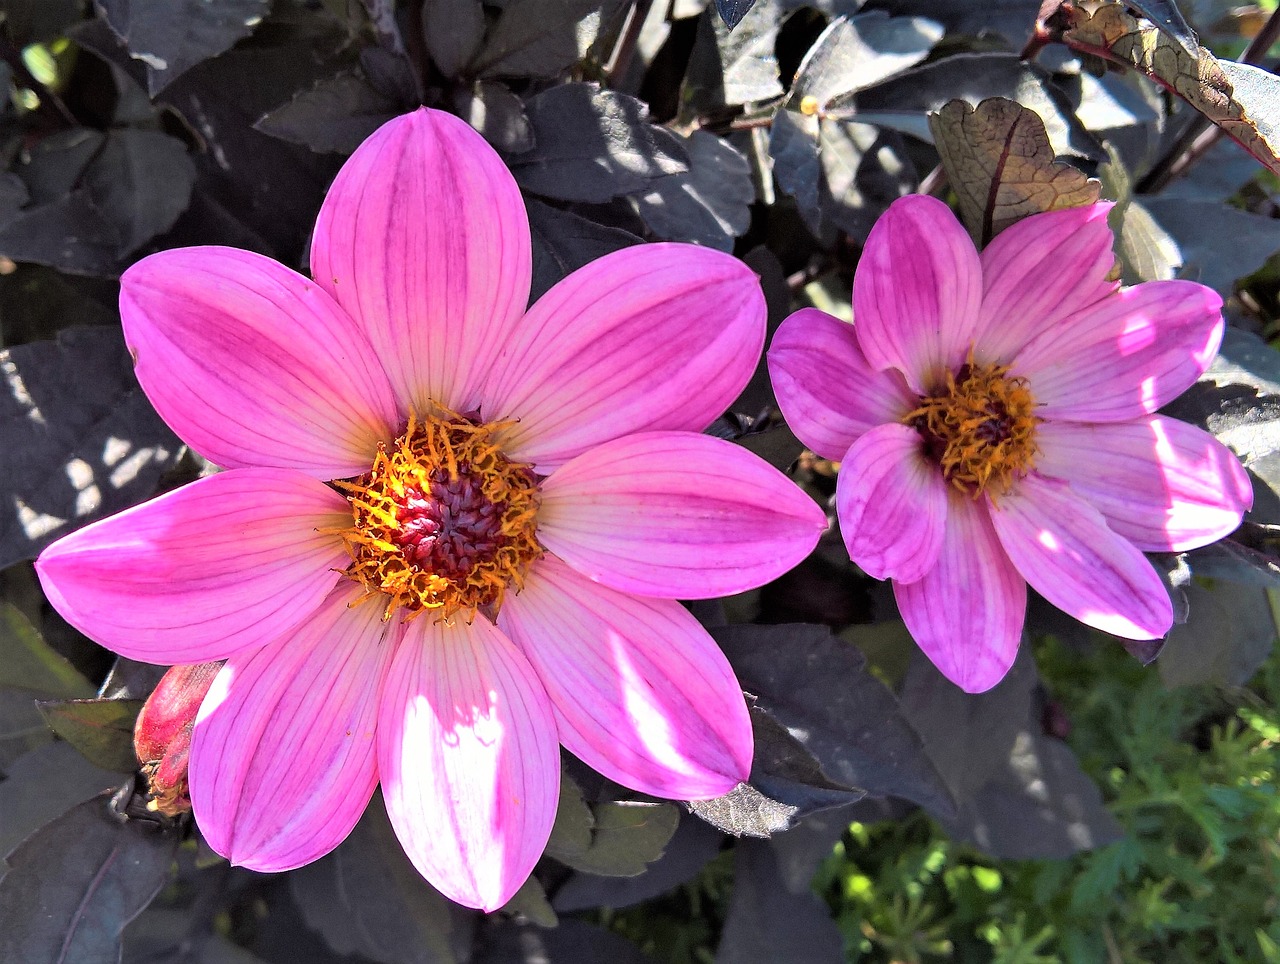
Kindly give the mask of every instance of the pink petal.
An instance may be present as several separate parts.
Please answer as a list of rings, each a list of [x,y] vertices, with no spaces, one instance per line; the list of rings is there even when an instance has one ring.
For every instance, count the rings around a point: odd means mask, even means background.
[[[491,911],[505,904],[526,880],[549,838],[558,802],[560,765],[555,723],[547,695],[525,656],[482,615],[469,624],[459,617],[450,622],[426,614],[407,622],[403,642],[393,664],[379,716],[378,761],[388,813],[396,833],[417,870],[445,895],[465,905]]]
[[[377,357],[356,324],[313,282],[260,254],[220,247],[193,247],[157,252],[134,265],[122,276],[120,304],[125,336],[134,357],[137,378],[158,412],[182,439],[214,463],[227,467],[264,466],[295,469],[325,480],[367,472],[379,441],[392,439],[398,418],[394,397]]]
[[[461,120],[443,112],[421,109],[386,123],[357,149],[336,177],[318,217],[311,252],[312,276],[363,326],[401,399],[423,412],[429,398],[459,412],[474,410],[490,365],[526,308],[531,282],[531,244],[527,215],[521,195],[505,164],[479,134]]]
[[[867,360],[875,369],[897,368],[917,394],[924,394],[944,383],[946,371],[959,368],[971,347],[982,295],[983,276],[979,257],[969,237],[945,203],[929,196],[913,195],[895,200],[872,228],[856,269],[853,288],[855,324],[860,344]]]
[[[898,421],[915,407],[916,400],[897,370],[875,371],[865,359],[853,326],[814,308],[804,308],[790,315],[775,332],[768,354],[768,367],[777,401],[788,424],[805,445],[824,458],[838,461],[859,436],[882,423]]]
[[[591,582],[554,556],[546,555],[535,565],[522,592],[505,602],[498,623],[526,653],[551,696],[562,742],[571,753],[614,781],[649,794],[678,799],[710,798],[727,792],[749,776],[753,752],[751,723],[741,689],[724,655],[690,613],[674,601],[637,598]]]
[[[399,623],[382,621],[382,608],[373,602],[350,609],[363,593],[354,583],[345,583],[335,589],[310,619],[294,632],[253,653],[233,656],[223,667],[203,703],[193,731],[189,777],[194,814],[209,846],[236,865],[264,872],[286,871],[318,859],[342,842],[360,818],[376,787],[375,736],[379,696],[399,633]]]
[[[1017,654],[1026,610],[1026,584],[1010,562],[995,535],[985,506],[954,490],[949,495],[946,534],[937,564],[921,579],[912,583],[894,582],[894,593],[902,616],[914,639],[940,672],[967,692],[978,693],[992,688],[1006,675]]]
[[[1094,303],[1115,291],[1117,284],[1107,278],[1115,262],[1112,233],[1106,219],[1114,204],[1106,202],[1032,215],[999,233],[981,253],[985,292],[975,337],[979,361],[1007,364],[1034,336],[1053,328],[1068,315]]]
[[[1049,421],[1038,426],[1037,473],[1067,481],[1073,490],[1101,512],[1110,528],[1144,551],[1176,552],[1203,546],[1233,532],[1254,500],[1249,475],[1234,454],[1210,434],[1183,422],[1157,415],[1114,424],[1089,424]]]
[[[744,263],[726,254],[692,245],[660,243],[634,246],[609,254],[579,269],[547,292],[533,307],[509,341],[486,390],[485,418],[517,418],[508,451],[515,458],[534,462],[544,474],[598,444],[640,430],[703,430],[737,397],[755,369],[764,340],[766,309],[758,279]]]
[[[239,469],[210,476],[74,532],[47,547],[35,564],[48,600],[69,623],[103,645],[124,656],[154,663],[196,663],[225,658],[240,650],[259,647],[291,631],[307,620],[337,581],[349,558],[337,534],[322,531],[352,524],[347,501],[320,482],[286,469]]]
[[[1165,635],[1172,625],[1173,613],[1170,598],[1159,576],[1139,550],[1109,528],[1103,516],[1064,483],[1031,473],[1025,477],[991,509],[991,517],[999,539],[1017,570],[1046,600],[1080,621],[1108,633],[1134,639],[1153,639]]]
[[[860,437],[846,454],[837,481],[836,506],[843,538],[852,560],[873,578],[913,582],[923,577],[936,564],[943,547],[950,487],[936,464],[925,455],[923,440],[915,430],[903,424],[883,424]]]
[[[752,589],[786,572],[809,554],[827,525],[824,511],[788,478],[754,454],[725,440],[684,432],[645,432],[601,444],[555,471],[542,485],[543,500],[538,517],[538,540],[588,577],[625,592],[668,598],[711,598]]]
[[[1218,351],[1223,331],[1220,296],[1194,281],[1151,281],[1121,291],[1069,317],[1032,340],[1013,361],[1011,374],[1025,376],[1045,418],[1106,422],[1121,421],[1153,412],[1182,393],[1204,372]]]

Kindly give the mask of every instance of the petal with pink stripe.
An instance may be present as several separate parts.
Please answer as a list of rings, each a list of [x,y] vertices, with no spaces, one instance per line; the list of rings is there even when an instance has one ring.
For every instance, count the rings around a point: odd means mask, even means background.
[[[705,799],[728,792],[749,775],[753,752],[752,728],[741,689],[723,653],[692,615],[675,601],[637,598],[592,582],[550,554],[537,561],[522,591],[505,601],[498,624],[525,651],[552,698],[561,740],[569,751],[610,779],[642,792],[675,799]]]
[[[412,862],[433,886],[456,902],[489,911],[504,905],[526,880],[543,851],[555,819],[560,783],[560,764],[555,722],[547,695],[525,656],[485,618],[441,620],[428,613],[409,621],[387,683],[378,722],[378,758],[385,802],[393,828]]]
[[[522,197],[505,164],[481,136],[461,120],[441,111],[421,109],[388,122],[371,135],[342,167],[323,204],[312,241],[311,264],[314,279],[363,326],[403,403],[424,413],[429,398],[459,412],[475,410],[492,361],[528,305],[532,269],[530,231]]]
[[[960,493],[951,492],[943,548],[935,566],[918,581],[911,583],[894,582],[895,598],[906,625],[923,652],[945,676],[968,693],[985,692],[1002,680],[1015,660],[1026,611],[1026,583],[1012,565],[996,537],[985,506]]]
[[[1011,364],[1011,375],[1027,377],[1043,418],[1096,422],[1122,421],[1153,412],[1189,388],[1216,356],[1223,334],[1222,299],[1213,290],[1192,281],[1151,281],[1121,291],[1069,317],[1030,341]]]
[[[1047,601],[1085,624],[1118,636],[1134,639],[1153,639],[1166,635],[1174,619],[1171,600],[1158,574],[1137,548],[1110,529],[1102,515],[1065,483],[1031,473],[1023,478],[991,508],[991,517],[1001,543],[1017,570]]]
[[[764,342],[766,309],[758,278],[743,262],[726,254],[692,245],[653,243],[619,250],[578,269],[539,299],[507,343],[487,390],[482,412],[486,419],[519,419],[510,432],[507,450],[512,457],[533,462],[543,475],[597,444],[641,430],[703,430],[737,397],[755,369]]]
[[[982,295],[983,277],[979,256],[969,236],[945,204],[929,196],[913,195],[895,200],[872,228],[856,269],[853,288],[855,324],[861,348],[869,363],[876,369],[897,368],[915,393],[924,394],[945,383],[945,375],[962,365],[972,343]]]
[[[218,247],[194,247],[163,251],[141,260],[122,275],[120,305],[125,337],[134,358],[137,378],[158,412],[182,439],[214,463],[229,468],[259,466],[295,469],[325,480],[354,476],[367,471],[380,441],[392,439],[399,416],[389,382],[365,335],[318,285],[272,260],[250,252]]]
[[[210,476],[74,532],[46,548],[35,565],[50,604],[73,626],[120,655],[156,664],[196,663],[225,658],[242,650],[258,648],[294,630],[311,615],[337,581],[349,557],[334,530],[353,521],[346,500],[321,483],[299,473],[278,469],[238,469]]]
[[[1106,297],[1116,290],[1117,283],[1107,279],[1116,261],[1113,251],[1114,237],[1106,219],[1114,204],[1105,202],[1032,215],[1003,230],[980,252],[985,285],[980,316],[974,338],[979,362],[1007,364],[1034,336],[1054,328],[1063,318]]]
[[[878,372],[869,365],[860,348],[854,326],[814,308],[804,308],[790,315],[776,331],[768,352],[768,367],[777,401],[788,424],[804,444],[823,458],[839,461],[858,437],[880,424],[899,421],[916,406],[916,400],[896,368]]]
[[[827,523],[823,510],[788,478],[751,452],[724,440],[688,432],[646,432],[607,442],[568,462],[543,482],[537,537],[544,546],[593,579],[625,592],[668,598],[708,598],[740,592],[759,586],[793,567],[813,550]]]
[[[950,487],[937,465],[927,458],[920,434],[904,424],[884,424],[861,436],[846,454],[837,480],[836,505],[843,538],[852,560],[873,578],[913,582],[921,578],[936,564],[943,547]]]
[[[1101,512],[1110,528],[1143,551],[1178,552],[1206,545],[1233,532],[1252,504],[1253,494],[1248,473],[1230,450],[1207,432],[1177,420],[1157,415],[1120,423],[1098,424],[1046,421],[1037,428],[1037,473],[1067,481],[1073,490]]]
[[[350,583],[337,587],[302,627],[251,654],[234,656],[224,665],[201,706],[192,737],[189,777],[194,813],[203,835],[213,850],[237,865],[264,872],[287,871],[315,860],[337,847],[357,823],[376,787],[375,734],[379,697],[399,632],[399,623],[384,621],[376,603],[350,608],[361,597],[362,588]]]

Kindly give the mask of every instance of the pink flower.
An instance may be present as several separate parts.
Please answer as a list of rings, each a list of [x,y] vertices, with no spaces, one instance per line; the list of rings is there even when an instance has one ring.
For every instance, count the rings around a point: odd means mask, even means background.
[[[1232,453],[1204,431],[1153,413],[1188,388],[1214,359],[1222,336],[1221,299],[1208,288],[1186,281],[1151,282],[1120,290],[1108,277],[1113,261],[1107,203],[1032,216],[1005,230],[980,254],[944,203],[914,195],[895,202],[872,230],[855,274],[853,326],[811,308],[791,314],[772,339],[768,362],[779,404],[795,432],[818,455],[842,462],[835,502],[849,556],[870,576],[892,579],[901,615],[923,651],[947,677],[969,692],[983,692],[1005,676],[1019,645],[1029,584],[1051,603],[1090,626],[1130,639],[1158,638],[1172,627],[1171,599],[1142,551],[1181,551],[1210,543],[1233,530],[1253,501],[1249,478]]]
[[[525,312],[531,278],[530,232],[519,190],[498,156],[463,122],[425,109],[385,124],[344,165],[321,209],[310,254],[314,282],[260,255],[216,246],[165,251],[138,262],[122,278],[121,310],[140,385],[181,438],[226,470],[79,531],[48,547],[36,565],[49,600],[69,622],[120,655],[157,663],[226,660],[195,722],[188,775],[195,815],[211,847],[237,864],[267,872],[299,867],[329,852],[351,831],[380,781],[391,821],[408,855],[425,877],[454,900],[488,910],[504,904],[528,876],[552,829],[560,779],[559,743],[610,778],[645,793],[682,799],[719,796],[749,775],[752,729],[738,682],[713,640],[675,599],[715,597],[757,586],[790,568],[811,550],[824,525],[822,510],[776,470],[737,446],[699,433],[732,401],[751,375],[764,340],[764,301],[754,274],[729,255],[685,245],[643,245],[612,254],[572,274]]]

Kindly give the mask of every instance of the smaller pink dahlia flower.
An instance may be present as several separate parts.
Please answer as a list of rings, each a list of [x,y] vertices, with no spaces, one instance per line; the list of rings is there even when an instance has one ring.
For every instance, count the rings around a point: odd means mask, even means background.
[[[451,899],[488,910],[503,905],[528,877],[552,830],[560,783],[559,743],[617,783],[660,797],[717,797],[748,777],[754,748],[748,711],[730,665],[709,635],[676,599],[722,596],[756,586],[787,570],[811,551],[826,523],[821,509],[780,473],[744,449],[700,433],[747,384],[764,343],[765,305],[756,276],[732,256],[688,245],[643,245],[616,252],[571,274],[526,311],[531,281],[531,234],[521,194],[503,162],[473,129],[450,115],[423,109],[383,125],[340,170],[319,215],[311,250],[312,280],[260,255],[218,246],[165,251],[137,262],[122,278],[121,315],[141,386],[170,427],[223,471],[74,533],[45,549],[36,567],[50,602],[70,623],[118,654],[155,663],[225,661],[194,722],[189,759],[190,799],[206,841],[235,864],[266,872],[293,869],[328,853],[349,834],[380,782],[392,826],[416,868]]]
[[[1162,637],[1173,619],[1170,597],[1143,551],[1176,552],[1205,545],[1233,531],[1253,501],[1248,475],[1232,453],[1208,433],[1154,413],[1189,387],[1213,360],[1222,338],[1221,298],[1202,285],[1186,281],[1148,282],[1121,290],[1107,278],[1114,261],[1106,203],[1026,217],[978,252],[946,204],[927,196],[898,199],[874,226],[855,272],[852,325],[812,308],[787,317],[774,338],[767,359],[779,406],[798,437],[818,455],[841,462],[835,504],[849,556],[871,577],[891,579],[902,618],[922,650],[949,679],[971,693],[999,683],[1013,662],[1021,638],[1028,584],[1054,605],[1090,626],[1134,640]]]

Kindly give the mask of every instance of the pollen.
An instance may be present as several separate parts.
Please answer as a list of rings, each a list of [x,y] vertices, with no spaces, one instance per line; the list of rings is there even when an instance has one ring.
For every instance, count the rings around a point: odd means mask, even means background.
[[[382,599],[386,618],[403,609],[409,617],[429,610],[445,618],[482,611],[495,616],[508,589],[519,590],[530,565],[543,551],[536,538],[536,520],[540,497],[537,477],[529,465],[507,459],[499,443],[510,422],[485,423],[453,412],[441,410],[420,419],[411,415],[405,433],[391,445],[381,444],[370,472],[355,480],[334,483],[349,498],[354,524],[340,533],[353,560],[344,574],[366,587],[366,599]]]
[[[1008,366],[974,364],[973,356],[956,372],[948,373],[945,389],[919,399],[919,405],[902,419],[923,437],[928,454],[937,462],[947,481],[975,499],[987,491],[994,497],[1007,492],[1011,483],[1033,467],[1036,450],[1036,403],[1024,378],[1007,376]]]

